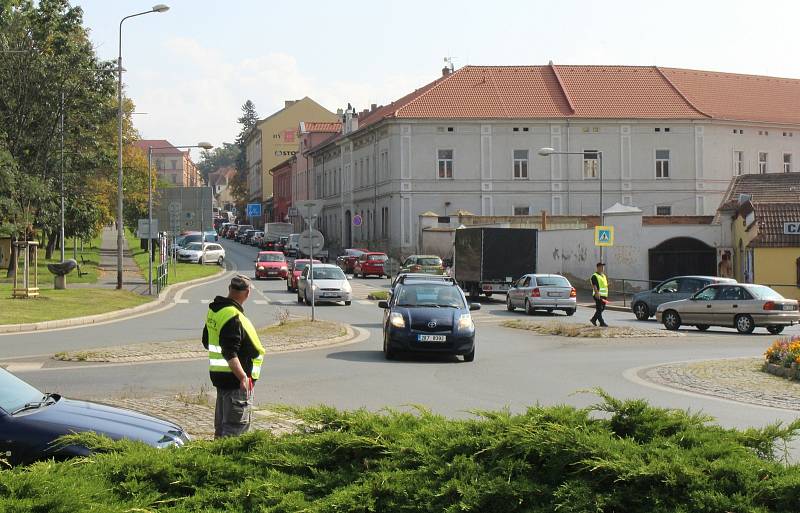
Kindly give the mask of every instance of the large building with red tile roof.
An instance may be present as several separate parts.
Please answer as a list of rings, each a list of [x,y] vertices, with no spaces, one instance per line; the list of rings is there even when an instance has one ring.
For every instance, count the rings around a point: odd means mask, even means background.
[[[713,215],[732,178],[741,174],[795,172],[800,151],[800,80],[649,66],[568,66],[551,64],[535,66],[467,66],[452,72],[446,69],[439,78],[389,104],[343,115],[343,132],[306,152],[313,162],[313,194],[326,202],[320,222],[328,240],[341,247],[364,245],[406,255],[418,248],[418,215],[429,210],[441,214],[461,209],[484,215],[534,214],[544,210],[553,215],[583,215],[599,213],[602,169],[603,208],[618,203],[640,207],[646,215]],[[569,154],[540,156],[542,147]],[[366,222],[355,228],[351,221],[356,213]]]
[[[201,174],[191,158],[190,152],[177,148],[166,140],[139,140],[133,143],[135,147],[139,148],[146,158],[151,147],[153,164],[156,168],[159,178],[168,184],[176,186],[195,187],[203,185]]]

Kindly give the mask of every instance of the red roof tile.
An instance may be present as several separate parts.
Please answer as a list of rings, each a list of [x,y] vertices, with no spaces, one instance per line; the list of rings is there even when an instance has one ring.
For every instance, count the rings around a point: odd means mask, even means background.
[[[784,222],[800,222],[800,203],[754,203],[755,217],[758,227],[758,235],[750,242],[749,247],[800,247],[800,235],[784,235]]]
[[[385,118],[448,119],[541,119],[566,117],[597,119],[713,119],[800,124],[800,80],[645,66],[548,66],[466,66],[419,89],[388,105],[367,113],[359,119],[359,130]]]
[[[133,143],[133,145],[147,153],[149,147],[153,147],[153,154],[166,155],[181,155],[185,152],[173,146],[168,140],[138,140]],[[154,149],[159,148],[161,149]]]

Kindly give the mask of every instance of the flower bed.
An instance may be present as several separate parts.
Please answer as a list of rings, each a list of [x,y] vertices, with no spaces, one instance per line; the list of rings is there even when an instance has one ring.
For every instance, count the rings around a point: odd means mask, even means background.
[[[790,337],[783,337],[775,341],[764,353],[765,361],[763,369],[765,372],[790,379],[800,379],[800,336],[794,336]]]

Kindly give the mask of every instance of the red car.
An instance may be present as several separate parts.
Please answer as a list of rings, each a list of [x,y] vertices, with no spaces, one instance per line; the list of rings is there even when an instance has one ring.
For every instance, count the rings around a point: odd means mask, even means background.
[[[361,255],[355,263],[353,274],[355,277],[360,276],[364,278],[369,275],[374,275],[379,277],[386,276],[384,265],[388,261],[388,257],[386,254],[379,252],[369,252]]]
[[[281,252],[269,251],[263,251],[258,253],[258,257],[255,261],[255,279],[270,278],[277,278],[286,279],[288,274],[288,266],[285,257]]]
[[[356,262],[361,255],[369,252],[369,249],[359,248],[344,249],[344,254],[339,256],[336,263],[345,273],[353,273]]]
[[[291,272],[288,273],[287,278],[287,291],[297,291],[297,286],[298,280],[304,269],[311,261],[308,259],[295,259],[293,263]],[[323,263],[318,260],[314,259],[312,263],[317,264]]]

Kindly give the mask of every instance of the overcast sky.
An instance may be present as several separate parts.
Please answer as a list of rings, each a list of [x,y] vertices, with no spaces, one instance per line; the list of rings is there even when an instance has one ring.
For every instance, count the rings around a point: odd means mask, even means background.
[[[136,124],[144,138],[164,138],[177,145],[207,140],[216,145],[235,139],[241,103],[251,98],[262,118],[282,107],[284,100],[309,96],[333,111],[351,102],[359,111],[372,103],[385,104],[440,76],[444,56],[452,56],[455,66],[484,65],[584,64],[657,65],[800,78],[797,37],[800,1],[674,0],[669,2],[564,0],[545,2],[541,0],[423,0],[313,0],[276,2],[264,0],[165,0],[170,11],[126,20],[123,31],[123,62],[127,92],[137,105]],[[126,15],[150,9],[154,3],[138,0],[71,0],[84,9],[86,23],[101,58],[116,59],[119,20]]]

